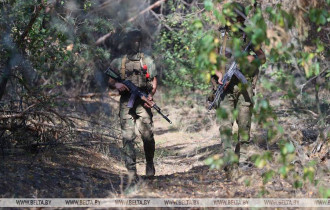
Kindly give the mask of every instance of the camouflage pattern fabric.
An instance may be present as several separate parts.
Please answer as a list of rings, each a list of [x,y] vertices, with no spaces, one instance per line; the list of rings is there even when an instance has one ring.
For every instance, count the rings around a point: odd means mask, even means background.
[[[255,84],[257,80],[258,72],[258,67],[247,64],[241,71],[245,76],[249,83],[247,85],[243,85],[235,76],[233,76],[226,90],[226,94],[225,94],[220,106],[216,103],[216,107],[218,107],[218,112],[222,113],[226,113],[221,121],[221,125],[219,129],[223,148],[225,152],[224,156],[227,157],[234,152],[237,156],[240,162],[244,162],[248,159],[247,152],[247,148],[250,143],[250,137],[251,121],[253,105],[253,97],[254,93],[253,91]],[[231,40],[228,40],[228,48],[226,48],[226,58],[227,56],[226,70],[228,70],[231,64],[235,59],[232,50],[232,44]],[[235,121],[237,122],[238,126],[238,134],[234,136],[232,134],[232,128]],[[236,112],[235,116],[232,115]],[[250,52],[250,54],[254,52]]]
[[[133,108],[128,108],[127,106],[129,99],[130,95],[129,93],[125,93],[121,95],[120,102],[120,113],[119,111],[121,129],[123,140],[123,149],[125,164],[128,170],[132,172],[136,172],[136,152],[134,147],[135,143],[136,135],[135,130],[137,129],[142,138],[144,146],[146,161],[149,162],[153,161],[155,149],[155,139],[154,141],[152,114],[151,109],[146,108],[142,105],[145,103],[138,99],[136,100]],[[150,88],[147,87],[144,80],[146,75],[140,74],[132,74],[125,78],[132,82],[140,88],[146,91],[150,91]],[[150,76],[150,80],[154,78],[157,74],[154,62],[150,56],[144,55],[143,60],[143,64],[147,65]],[[131,60],[130,61],[128,57],[125,66],[126,73],[135,70],[141,71],[141,66],[140,59]],[[113,69],[119,73],[121,68],[121,65],[123,57],[112,60],[110,65],[112,69]]]
[[[137,100],[134,107],[130,109],[126,106],[130,96],[123,95],[120,100],[120,121],[121,129],[123,140],[123,148],[125,164],[129,171],[136,171],[136,153],[134,148],[136,136],[135,130],[137,129],[142,138],[144,146],[145,157],[147,162],[153,161],[155,149],[155,143],[153,131],[153,127],[152,114],[151,109],[145,108],[144,109],[142,101]]]
[[[218,112],[223,113],[222,116],[221,125],[219,129],[221,137],[222,142],[222,146],[225,152],[224,156],[226,157],[234,151],[240,161],[240,162],[244,162],[248,159],[247,152],[247,148],[250,143],[250,137],[251,121],[253,105],[253,86],[252,84],[253,78],[248,78],[249,84],[243,86],[235,76],[232,80],[228,86],[224,100],[221,102],[221,106],[218,108]],[[238,126],[238,135],[233,136],[232,132],[232,128],[235,121],[237,122]],[[234,117],[233,113],[237,113]]]

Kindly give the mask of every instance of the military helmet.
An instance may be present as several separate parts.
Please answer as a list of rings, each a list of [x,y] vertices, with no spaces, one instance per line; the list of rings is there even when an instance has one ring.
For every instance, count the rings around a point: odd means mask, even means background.
[[[142,34],[141,30],[140,30],[136,28],[129,28],[125,29],[125,35],[124,40],[129,41],[137,40],[141,41],[142,39]]]

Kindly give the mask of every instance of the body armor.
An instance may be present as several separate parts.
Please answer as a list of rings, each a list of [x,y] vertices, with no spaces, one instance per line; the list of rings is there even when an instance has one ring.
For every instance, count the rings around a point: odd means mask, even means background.
[[[152,87],[149,80],[146,75],[148,74],[147,69],[142,68],[145,64],[143,60],[144,56],[143,53],[138,53],[137,55],[131,56],[126,55],[122,58],[121,77],[125,79],[130,80],[133,84],[142,89],[146,91],[150,91]]]

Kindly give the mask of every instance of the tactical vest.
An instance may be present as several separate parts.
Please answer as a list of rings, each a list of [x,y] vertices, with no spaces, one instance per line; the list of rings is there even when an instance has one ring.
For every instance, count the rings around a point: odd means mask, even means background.
[[[232,41],[230,38],[228,41],[228,44],[225,51],[225,55],[227,59],[226,66],[226,70],[227,72],[231,65],[235,60],[235,58],[232,49]],[[240,71],[242,72],[245,77],[250,78],[254,77],[258,72],[258,68],[257,68],[254,66],[248,65],[243,66],[245,67],[241,67]],[[248,43],[250,42],[245,40],[241,37],[242,44],[241,51],[243,51]],[[251,47],[249,50],[248,48],[248,52],[251,51]]]
[[[150,91],[152,87],[150,82],[148,78],[146,78],[147,73],[148,70],[143,69],[143,66],[147,64],[144,61],[144,54],[140,53],[139,59],[129,59],[127,55],[126,55],[122,58],[121,65],[121,78],[128,80],[130,80],[133,84],[142,89],[148,91]]]

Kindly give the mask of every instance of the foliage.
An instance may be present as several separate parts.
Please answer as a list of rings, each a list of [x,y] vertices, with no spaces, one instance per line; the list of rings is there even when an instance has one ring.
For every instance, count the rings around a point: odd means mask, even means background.
[[[312,42],[313,50],[307,51],[303,48],[305,40],[301,40],[294,36],[296,24],[295,16],[278,4],[276,7],[268,7],[263,11],[259,8],[255,8],[253,14],[247,22],[244,31],[257,49],[263,46],[267,49],[267,63],[262,66],[261,71],[266,69],[273,68],[272,78],[260,78],[261,86],[266,89],[283,93],[283,98],[289,99],[296,107],[298,102],[302,107],[305,100],[306,94],[303,94],[302,101],[297,101],[297,96],[301,95],[304,85],[299,88],[291,72],[299,72],[308,84],[310,78],[324,77],[324,72],[329,72],[328,66],[323,58],[326,44],[324,41],[317,38]],[[198,17],[194,22],[198,24],[196,30],[205,36],[195,44],[195,66],[197,67],[194,71],[208,78],[210,74],[214,74],[214,70],[226,59],[220,55],[214,53],[219,42],[217,33],[209,30],[211,24],[224,25],[224,16],[228,15],[226,9],[221,13],[216,6],[216,1],[204,0],[205,10],[213,13],[213,18],[208,17],[209,21],[205,25],[203,17]],[[310,164],[304,167],[302,177],[294,171],[292,163],[296,157],[296,149],[290,139],[283,139],[279,142],[281,155],[279,161],[281,166],[278,170],[268,169],[264,174],[264,184],[270,180],[277,174],[284,178],[288,178],[290,173],[294,178],[293,186],[300,189],[304,184],[304,180],[308,180],[314,184],[318,184],[315,180],[315,164]],[[258,124],[260,128],[267,130],[267,138],[269,142],[281,135],[282,137],[284,133],[283,127],[276,122],[276,116],[272,107],[261,93],[255,96],[254,117],[254,121]],[[329,21],[328,12],[324,9],[314,8],[310,8],[308,17],[311,24],[315,23],[319,27],[318,31],[323,31],[322,27]],[[272,155],[269,150],[264,153],[253,157],[256,167],[263,168],[267,166],[273,159]],[[233,44],[234,54],[241,67],[246,65],[246,54],[242,53],[241,48],[242,43],[238,39],[234,39]],[[207,159],[205,162],[213,168],[219,168],[224,164],[224,160],[217,155]],[[323,118],[326,113],[318,110],[320,117],[318,122],[324,123]],[[230,26],[232,31],[237,31],[240,26],[235,24]],[[220,119],[224,119],[226,115],[219,113]],[[267,75],[262,72],[261,75]],[[283,39],[288,36],[287,40]],[[252,9],[248,7],[247,10]],[[293,40],[291,43],[289,39]]]
[[[70,95],[89,90],[104,90],[103,77],[94,77],[110,63],[111,52],[105,48],[94,44],[99,34],[110,31],[114,28],[114,24],[109,24],[109,15],[101,13],[97,14],[91,12],[100,5],[87,0],[73,3],[70,1],[40,1],[31,0],[27,1],[19,0],[1,2],[0,29],[0,68],[10,70],[8,79],[0,73],[1,87],[7,88],[7,93],[0,104],[1,115],[8,116],[1,119],[1,146],[8,146],[10,142],[17,142],[17,144],[29,145],[33,142],[54,142],[60,138],[50,136],[63,133],[61,141],[72,137],[69,130],[72,125],[67,119],[57,112],[56,108],[66,106],[58,99],[66,93]],[[26,134],[25,138],[18,137],[26,129]],[[11,113],[21,113],[19,116]]]
[[[155,54],[162,54],[162,64],[167,69],[164,73],[166,78],[164,82],[165,84],[169,85],[173,84],[183,88],[205,89],[208,86],[203,83],[203,74],[195,74],[195,68],[196,52],[196,45],[200,39],[205,39],[203,34],[197,29],[203,24],[197,21],[193,22],[196,18],[195,12],[198,11],[198,8],[186,8],[186,6],[181,3],[176,3],[173,1],[169,1],[168,6],[174,12],[166,16],[165,22],[168,27],[161,32],[159,36],[159,40],[155,45]],[[184,10],[185,16],[182,18],[182,10]],[[182,9],[179,11],[175,12],[177,7]]]
[[[113,25],[109,23],[107,16],[100,14],[100,16],[90,14],[95,5],[90,1],[85,0],[75,5],[76,9],[70,12],[70,1],[50,1],[49,3],[32,1],[15,1],[5,4],[2,10],[5,15],[1,17],[1,25],[7,24],[7,31],[2,31],[2,33],[9,33],[13,40],[17,45],[18,50],[23,50],[25,59],[29,61],[34,69],[47,81],[47,84],[59,85],[63,85],[67,87],[72,87],[76,86],[89,88],[94,69],[93,65],[97,65],[98,68],[103,68],[99,64],[110,59],[109,51],[101,47],[94,47],[92,43],[96,41],[96,34],[100,34],[113,29]],[[28,30],[27,36],[23,37],[25,41],[20,45],[21,39],[21,35],[24,30]],[[37,16],[30,29],[28,27],[28,21],[32,19],[35,14]],[[38,6],[42,8],[39,14],[35,11]],[[80,7],[79,13],[75,12]]]
[[[263,91],[257,93],[254,98],[255,104],[253,109],[254,121],[259,128],[266,131],[267,145],[275,142],[279,149],[279,158],[269,151],[252,156],[252,160],[257,168],[264,169],[263,179],[265,184],[277,176],[292,180],[292,187],[301,188],[309,184],[318,185],[316,178],[316,162],[311,162],[302,166],[301,173],[295,171],[294,162],[297,158],[297,146],[294,139],[285,135],[285,129],[277,120],[276,111],[267,97],[272,93],[277,93],[296,110],[305,109],[317,116],[313,123],[321,128],[328,126],[328,111],[321,107],[330,101],[319,100],[319,89],[329,89],[330,68],[327,59],[329,55],[329,38],[325,35],[329,22],[329,1],[320,1],[315,5],[302,10],[301,17],[282,5],[259,7],[251,6],[256,1],[249,1],[245,11],[250,13],[245,27],[231,23],[225,18],[234,14],[220,1],[204,0],[202,5],[197,0],[192,2],[168,0],[165,5],[164,14],[157,15],[163,26],[153,45],[154,57],[158,57],[158,65],[165,76],[163,82],[175,94],[179,94],[188,89],[205,93],[208,88],[211,76],[228,59],[218,53],[222,40],[219,28],[226,25],[230,27],[232,35],[243,30],[256,49],[263,48],[267,56],[267,62],[260,67],[259,85]],[[96,40],[104,34],[117,30],[128,23],[122,24],[112,11],[106,12],[98,1],[85,0],[81,1],[57,0],[13,0],[1,2],[0,29],[0,69],[10,69],[10,74],[1,74],[0,85],[6,84],[7,76],[10,81],[7,85],[7,95],[2,99],[0,106],[3,115],[16,112],[23,113],[18,119],[2,119],[2,125],[18,127],[23,125],[30,129],[32,141],[50,138],[54,130],[49,129],[43,134],[33,131],[36,127],[26,126],[30,123],[49,123],[54,118],[53,126],[60,124],[71,126],[58,115],[53,108],[63,106],[54,100],[66,92],[71,96],[81,92],[104,89],[102,71],[116,55],[117,46],[112,42],[95,45]],[[240,66],[248,65],[247,54],[242,52],[243,42],[237,38],[233,38],[233,53]],[[207,159],[206,163],[212,168],[221,168],[227,160],[222,159],[218,154]],[[310,30],[307,37],[301,38],[297,29],[299,17],[303,20]],[[12,136],[24,143],[24,139],[16,138],[22,133],[17,130],[4,127],[1,133],[10,139]],[[329,190],[320,186],[320,196],[329,197]],[[218,115],[219,119],[225,118],[229,114],[219,110]],[[280,168],[270,168],[272,161],[280,164]],[[227,158],[233,162],[238,160],[234,154]],[[117,42],[116,36],[120,36],[120,32],[111,37],[113,42]],[[40,114],[47,111],[52,113],[45,116]]]

